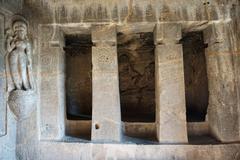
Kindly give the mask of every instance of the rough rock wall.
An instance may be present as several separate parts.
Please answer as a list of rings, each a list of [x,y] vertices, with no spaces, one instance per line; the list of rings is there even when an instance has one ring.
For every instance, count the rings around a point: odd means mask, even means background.
[[[30,22],[31,31],[30,31],[35,53],[37,53],[38,45],[36,40],[39,35],[37,34],[38,25],[44,23],[55,23],[92,22],[116,22],[120,25],[130,26],[131,22],[153,22],[179,20],[177,21],[186,20],[194,21],[199,20],[213,20],[233,18],[234,20],[234,31],[237,32],[238,51],[239,51],[240,41],[240,25],[239,18],[240,11],[237,5],[240,1],[231,1],[227,0],[217,1],[201,1],[197,0],[193,1],[188,0],[178,1],[149,1],[126,0],[120,1],[105,1],[101,0],[97,1],[90,0],[86,1],[79,1],[75,0],[69,1],[54,1],[26,0],[24,6],[23,12],[25,16]],[[44,154],[43,158],[35,157],[37,159],[43,159],[47,157],[46,159],[53,159],[57,155],[47,154],[49,146],[55,154],[59,152],[53,149],[58,147],[62,149],[63,154],[61,155],[66,157],[70,150],[66,150],[63,144],[59,145],[57,142],[56,146],[49,144],[44,145],[39,149],[39,153]],[[239,75],[239,59],[236,55],[236,59],[234,59],[236,71],[236,77],[239,85],[240,79]],[[24,153],[26,157],[39,156],[30,150],[26,149]],[[190,152],[190,157],[203,156],[202,152],[206,153],[208,150],[198,151],[198,155],[194,155]],[[8,157],[4,154],[6,160],[8,160],[14,157],[14,150],[10,150],[13,157]],[[239,153],[235,153],[230,159],[238,159]],[[9,141],[4,140],[5,138],[9,140],[10,138],[5,137],[0,139],[0,141],[5,141],[6,144],[10,144]],[[74,151],[79,154],[79,146],[74,144],[72,145],[77,146]],[[10,123],[15,121],[9,115]],[[191,29],[191,25],[187,25],[186,30]],[[147,159],[152,155],[148,154],[147,156],[142,154]],[[165,159],[172,157],[169,151],[169,156],[165,157]],[[217,153],[214,157],[220,159],[221,159]],[[39,128],[38,123],[32,124]],[[216,149],[218,153],[223,150]],[[37,60],[37,54],[33,55]],[[29,145],[23,143],[23,147]],[[156,155],[155,158],[159,157],[162,155]],[[33,145],[29,144],[30,149]],[[138,153],[134,156],[140,156]],[[35,64],[35,68],[37,68],[37,64]],[[238,92],[240,89],[238,84]],[[12,137],[10,134],[6,136]],[[11,141],[13,145],[15,141]],[[238,146],[233,148],[238,149]],[[82,152],[82,155],[87,152]],[[211,146],[206,149],[212,148]],[[138,28],[134,28],[136,31]],[[148,148],[147,150],[152,150]],[[165,153],[164,149],[163,153]]]
[[[123,121],[150,121],[154,122],[155,120],[155,76],[154,70],[155,66],[154,59],[154,54],[153,33],[139,33],[137,34],[130,34],[126,35],[122,34],[119,34],[118,39],[118,50],[119,72],[119,77],[121,100],[121,105],[122,117]]]
[[[10,12],[15,13],[19,12],[20,13],[22,9],[23,1],[24,0],[0,0],[0,4],[1,4],[0,8],[3,10],[5,10]]]

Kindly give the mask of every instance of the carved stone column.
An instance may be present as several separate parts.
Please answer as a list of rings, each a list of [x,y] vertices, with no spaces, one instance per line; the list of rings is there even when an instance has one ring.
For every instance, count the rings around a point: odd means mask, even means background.
[[[239,133],[239,116],[238,105],[237,76],[237,72],[239,64],[239,56],[237,50],[237,43],[236,34],[233,35],[234,31],[232,22],[220,22],[218,23],[214,23],[205,30],[204,33],[205,42],[208,44],[208,48],[206,50],[207,69],[209,88],[209,103],[207,115],[208,120],[211,132],[217,139],[223,142],[232,142],[240,140]]]
[[[107,142],[114,141],[118,142],[121,141],[121,119],[120,102],[119,87],[118,64],[117,56],[116,37],[116,26],[97,26],[92,29],[92,40],[95,45],[92,49],[92,62],[93,66],[92,73],[92,90],[93,94],[92,101],[93,106],[92,113],[92,140],[95,141]]]
[[[176,23],[161,23],[156,25],[154,36],[155,46],[156,44],[155,53],[155,78],[156,104],[156,116],[157,138],[160,143],[187,143],[188,141],[187,137],[186,118],[185,96],[184,77],[183,58],[182,45],[178,44],[181,37],[181,25]]]
[[[65,63],[64,61],[65,57],[63,49],[63,45],[64,41],[63,33],[61,32],[59,27],[51,25],[42,25],[39,31],[39,35],[40,35],[39,39],[41,47],[39,53],[40,75],[41,76],[40,83],[40,101],[41,105],[39,111],[40,109],[40,140],[57,140],[61,139],[64,135],[65,126],[64,121],[65,123],[65,72],[64,67],[65,69]]]

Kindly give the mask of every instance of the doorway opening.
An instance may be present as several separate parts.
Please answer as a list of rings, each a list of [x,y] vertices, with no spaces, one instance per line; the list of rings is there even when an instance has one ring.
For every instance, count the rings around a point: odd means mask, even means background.
[[[209,100],[208,82],[206,61],[205,52],[205,48],[207,48],[207,44],[204,44],[203,32],[192,32],[186,34],[181,41],[183,45],[184,72],[185,84],[186,109],[187,114],[188,138],[190,144],[217,144],[219,143],[209,131],[208,124],[206,120],[207,111]]]
[[[92,63],[91,50],[92,46],[91,35],[87,35],[81,34],[83,35],[65,35],[65,49],[64,47],[65,54],[65,68],[66,76],[65,80],[66,94],[66,135],[73,137],[78,137],[78,138],[90,140],[91,138],[91,130],[92,108]]]
[[[152,142],[156,140],[153,130],[154,130],[155,116],[155,65],[154,50],[155,48],[153,40],[153,32],[147,33],[134,33],[128,34],[118,33],[117,37],[118,43],[118,61],[120,94],[121,106],[121,118],[125,125],[125,134],[126,136],[134,139],[137,138],[137,141],[144,143],[148,141]]]
[[[121,108],[122,120],[126,122],[155,122],[155,78],[154,71],[155,73],[154,53],[153,32],[149,33],[141,33],[127,34],[118,33],[117,40],[118,38],[118,53],[119,75],[120,94],[121,104]]]
[[[66,58],[66,83],[65,81],[66,87],[66,97],[67,115],[68,120],[91,120],[92,104],[92,83],[91,72],[92,68],[91,51],[92,42],[91,41],[91,35],[67,35],[65,38],[65,49],[64,47]]]
[[[185,87],[186,105],[187,117],[187,121],[190,122],[201,122],[205,121],[207,110],[209,98],[208,85],[207,71],[206,64],[205,51],[206,45],[204,44],[203,33],[201,32],[190,32],[192,33],[187,33],[182,40],[183,48],[184,67]]]

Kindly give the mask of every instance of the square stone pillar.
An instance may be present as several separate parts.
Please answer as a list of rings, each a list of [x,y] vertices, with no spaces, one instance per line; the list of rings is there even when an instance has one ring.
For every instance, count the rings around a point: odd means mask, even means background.
[[[208,45],[206,52],[207,72],[208,76],[209,96],[209,104],[207,114],[207,118],[211,132],[217,139],[223,142],[235,142],[240,140],[239,131],[239,120],[240,116],[239,109],[239,73],[240,57],[237,51],[237,42],[236,33],[233,28],[233,24],[230,20],[229,22],[222,22],[214,23],[207,28],[204,32],[204,37],[205,41]]]
[[[95,46],[92,49],[92,66],[93,64],[92,73],[92,109],[92,131],[91,138],[93,141],[106,142],[121,142],[121,117],[120,102],[119,83],[118,66],[116,41],[116,26],[95,26],[92,30],[92,40]]]
[[[154,41],[156,46],[155,51],[155,86],[156,108],[156,116],[157,138],[160,143],[188,143],[187,133],[186,116],[185,95],[184,72],[183,62],[183,58],[182,45],[178,44],[181,37],[181,25],[176,23],[161,23],[156,25],[154,33]]]
[[[59,27],[51,25],[44,25],[39,27],[39,44],[40,48],[39,53],[39,78],[40,76],[39,91],[40,96],[39,105],[39,121],[40,127],[39,131],[41,140],[60,140],[64,136],[65,126],[64,121],[65,123],[65,69],[64,71],[65,65],[65,61],[64,63],[65,55],[63,50],[64,44],[64,38],[62,33]]]

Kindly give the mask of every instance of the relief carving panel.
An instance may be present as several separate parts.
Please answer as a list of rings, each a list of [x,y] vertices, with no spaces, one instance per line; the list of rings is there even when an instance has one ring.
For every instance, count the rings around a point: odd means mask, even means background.
[[[128,34],[130,35],[120,34],[118,36],[118,50],[119,72],[119,78],[121,98],[121,103],[122,115],[123,121],[155,121],[155,89],[154,91],[155,83],[155,77],[154,72],[155,70],[154,53],[153,33],[139,33],[137,34]]]

